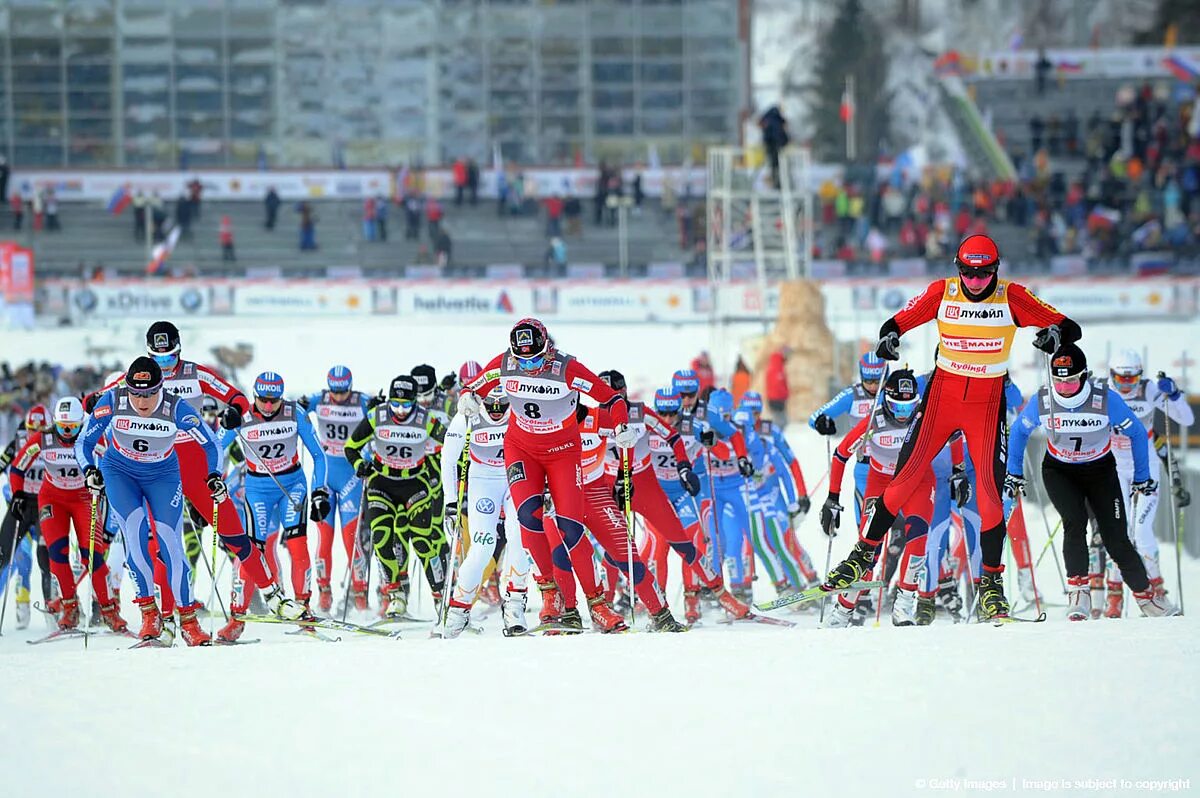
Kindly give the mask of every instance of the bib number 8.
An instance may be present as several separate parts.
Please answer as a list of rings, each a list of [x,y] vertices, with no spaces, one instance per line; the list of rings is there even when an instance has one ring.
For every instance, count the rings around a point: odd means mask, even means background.
[[[523,411],[527,418],[534,419],[541,419],[541,413],[540,408],[535,402],[526,402],[523,408]]]

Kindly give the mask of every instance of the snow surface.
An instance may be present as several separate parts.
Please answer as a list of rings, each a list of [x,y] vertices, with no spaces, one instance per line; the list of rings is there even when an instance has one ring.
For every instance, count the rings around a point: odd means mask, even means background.
[[[1195,666],[1200,659],[1200,620],[1189,618],[1066,623],[1053,606],[1051,621],[1039,626],[955,626],[942,617],[929,628],[818,630],[815,614],[782,614],[801,623],[795,630],[763,625],[704,625],[687,634],[508,639],[499,635],[496,615],[483,619],[484,635],[432,641],[418,625],[399,642],[347,634],[336,644],[283,636],[284,627],[260,625],[246,631],[264,642],[247,647],[126,651],[114,637],[31,646],[23,642],[46,633],[40,618],[25,632],[14,631],[11,608],[0,641],[0,748],[7,794],[161,796],[479,794],[561,796],[881,796],[1010,792],[1101,795],[1146,794],[1138,780],[1188,779],[1191,791],[1200,786],[1195,744],[1200,729]],[[824,443],[806,430],[791,432],[816,502],[824,496]],[[826,548],[812,513],[801,527],[801,539],[820,566]],[[1036,789],[1021,780],[1126,780],[1085,788]],[[1037,575],[1042,590],[1060,602],[1053,558],[1046,556]],[[1035,511],[1028,518],[1032,549],[1038,553],[1047,538]],[[1192,602],[1200,601],[1200,563],[1185,563]],[[1174,552],[1164,548],[1162,562],[1171,594],[1176,596]],[[848,551],[853,536],[844,532],[832,547],[835,559]],[[126,618],[136,619],[128,580],[124,594]],[[667,595],[678,605],[678,578],[674,571]],[[196,593],[207,598],[208,579],[200,575]],[[431,613],[427,593],[414,613]],[[344,558],[335,558],[334,575],[344,574]],[[760,581],[758,601],[771,596]]]

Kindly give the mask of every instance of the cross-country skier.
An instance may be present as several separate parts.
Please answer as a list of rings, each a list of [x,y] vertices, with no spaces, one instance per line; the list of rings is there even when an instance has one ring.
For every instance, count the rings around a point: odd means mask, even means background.
[[[167,567],[170,588],[178,607],[181,634],[188,646],[207,645],[212,641],[196,619],[197,606],[191,592],[190,567],[182,549],[182,486],[175,444],[177,433],[194,433],[204,455],[210,503],[224,500],[226,487],[218,472],[217,444],[195,411],[187,403],[165,393],[162,372],[155,361],[143,355],[132,362],[121,386],[105,391],[95,403],[90,418],[75,444],[75,457],[84,470],[83,482],[94,495],[104,492],[126,538],[128,561],[134,576],[142,618],[141,639],[158,639],[169,646],[175,637],[174,619],[161,617],[153,592],[151,542],[147,518],[152,517],[159,552]],[[103,438],[107,444],[100,468],[96,466],[95,449]]]
[[[261,547],[275,580],[282,581],[277,551],[281,535],[289,555],[291,580],[295,600],[307,608],[309,602],[311,561],[308,547],[307,526],[309,511],[315,521],[323,520],[331,510],[326,482],[326,458],[309,419],[297,403],[283,399],[285,387],[283,378],[275,372],[263,372],[255,378],[253,404],[237,429],[223,431],[221,439],[222,449],[236,438],[246,456],[245,500],[253,523],[255,545]],[[236,617],[248,611],[250,590],[245,590],[240,601],[232,607],[231,619],[218,635],[223,642],[237,641],[244,629],[244,622]],[[311,508],[305,507],[309,500],[308,483],[301,464],[300,441],[304,444],[314,462]]]
[[[593,567],[591,546],[585,546],[584,500],[580,474],[580,442],[576,410],[581,392],[588,395],[611,414],[614,425],[614,441],[621,450],[629,450],[638,436],[628,423],[628,409],[624,399],[575,358],[557,349],[542,322],[526,317],[510,330],[508,349],[490,360],[481,373],[465,384],[459,398],[459,410],[472,418],[480,416],[483,397],[499,384],[508,395],[512,406],[504,450],[508,479],[526,547],[543,579],[549,579],[556,565],[562,575]],[[544,602],[570,609],[577,607],[575,584],[558,585],[559,591],[540,581]],[[556,529],[563,541],[549,541],[542,521],[543,492],[548,488],[556,512]]]
[[[386,401],[372,408],[351,434],[345,445],[345,455],[364,484],[365,511],[363,521],[370,529],[374,549],[385,575],[383,616],[395,619],[407,617],[407,565],[410,546],[429,580],[435,603],[440,604],[445,580],[448,555],[443,525],[438,462],[429,454],[431,443],[441,447],[447,429],[428,411],[417,404],[417,384],[410,375],[400,375],[391,380]],[[370,443],[370,455],[363,452]]]
[[[51,430],[31,433],[16,455],[10,473],[10,482],[14,497],[14,510],[20,518],[37,516],[48,548],[50,570],[57,582],[60,599],[59,629],[75,629],[79,626],[80,613],[75,586],[75,576],[70,559],[70,533],[73,525],[77,547],[83,556],[90,556],[92,585],[104,623],[115,632],[123,632],[128,625],[120,615],[118,603],[111,597],[108,585],[108,570],[104,557],[107,549],[99,503],[95,507],[84,483],[83,471],[76,456],[75,446],[85,418],[82,403],[76,396],[66,396],[55,402]],[[35,498],[26,491],[25,472],[40,461],[44,477]]]
[[[458,568],[453,592],[449,599],[444,637],[457,637],[469,624],[471,608],[479,594],[484,571],[500,540],[504,541],[500,570],[505,589],[502,612],[505,635],[518,635],[527,632],[525,616],[530,561],[521,541],[520,527],[506,478],[503,451],[510,407],[507,395],[498,386],[485,398],[482,415],[469,421],[463,413],[455,414],[447,431],[441,454],[441,471],[444,501],[444,523],[448,532],[460,524],[459,480],[467,480],[467,524],[461,528],[470,543]],[[466,474],[459,474],[459,461],[469,436],[469,463]]]
[[[1051,386],[1043,387],[1020,415],[1011,432],[1008,448],[1008,473],[1003,487],[1011,497],[1024,492],[1024,454],[1030,433],[1040,425],[1047,430],[1047,452],[1042,464],[1042,475],[1047,494],[1063,521],[1063,551],[1069,592],[1067,617],[1075,622],[1091,616],[1091,600],[1088,578],[1087,526],[1090,512],[1095,518],[1106,549],[1129,585],[1144,616],[1177,615],[1177,609],[1163,596],[1156,596],[1143,563],[1129,537],[1123,492],[1111,446],[1111,430],[1129,437],[1134,468],[1132,488],[1135,503],[1156,493],[1158,484],[1150,477],[1147,430],[1117,392],[1108,387],[1106,379],[1090,380],[1085,353],[1073,344],[1065,344],[1051,358]]]
[[[871,514],[894,476],[904,443],[917,419],[919,397],[916,377],[907,368],[890,372],[883,388],[882,401],[846,435],[836,449],[830,472],[829,494],[821,510],[821,526],[826,535],[833,536],[840,525],[840,487],[846,464],[859,446],[870,464],[865,495],[866,514],[860,532],[860,542]],[[918,594],[918,585],[924,565],[925,546],[932,510],[933,470],[927,463],[921,480],[899,509],[903,513],[905,543],[898,569],[899,576],[898,589],[892,610],[892,623],[897,626],[926,625],[933,621],[935,590],[923,590]],[[858,594],[839,594],[832,612],[825,624],[832,627],[843,627],[851,625]]]
[[[1109,365],[1111,387],[1115,389],[1152,439],[1156,410],[1186,429],[1194,422],[1194,414],[1174,379],[1164,375],[1153,381],[1144,378],[1142,359],[1134,350],[1124,350],[1117,354]],[[1154,526],[1159,500],[1158,492],[1139,497],[1133,522],[1134,543],[1145,565],[1150,584],[1157,596],[1165,596],[1164,582],[1159,565],[1159,545],[1154,533]],[[1134,469],[1131,437],[1114,431],[1112,438],[1112,451],[1116,460],[1123,496],[1130,496]],[[1107,570],[1107,598],[1105,610],[1106,617],[1122,617],[1124,591],[1119,569],[1110,560]],[[1160,483],[1161,467],[1156,457],[1149,462],[1150,476]],[[1180,483],[1176,464],[1167,464],[1174,491]]]
[[[20,579],[15,598],[18,628],[28,627],[30,611],[29,576],[32,563],[26,566],[21,553],[27,540],[37,540],[36,555],[39,567],[44,601],[48,609],[58,611],[58,601],[51,574],[48,548],[38,530],[37,497],[44,479],[44,464],[38,459],[28,465],[23,474],[24,490],[18,508],[30,507],[31,513],[15,513],[13,502],[18,499],[18,493],[11,490],[11,482],[6,485],[10,489],[9,503],[0,526],[0,575],[4,580],[0,585],[1,593],[5,582],[11,578],[12,565],[21,564],[17,569]],[[11,466],[12,461],[31,435],[51,431],[51,422],[46,408],[39,404],[31,406],[25,414],[23,423],[0,456],[0,473]]]
[[[837,434],[836,418],[846,414],[849,420],[847,428],[852,428],[870,413],[875,403],[875,398],[886,368],[883,360],[873,352],[866,352],[859,359],[859,381],[845,388],[824,405],[817,409],[809,418],[809,426],[822,435],[831,436]],[[865,458],[860,458],[854,466],[855,502],[855,522],[859,522],[869,466]]]
[[[704,453],[707,473],[713,481],[714,522],[721,558],[729,569],[729,581],[734,592],[749,598],[751,593],[750,572],[744,550],[750,533],[750,521],[744,492],[748,478],[754,475],[755,469],[746,452],[744,437],[732,422],[733,402],[732,395],[723,388],[711,392],[706,402],[696,405],[704,414],[695,426],[698,439],[709,450]],[[733,457],[719,458],[713,455],[712,448],[719,442],[727,442],[733,450]],[[721,563],[714,563],[714,567],[719,569]]]
[[[1033,346],[1048,353],[1081,337],[1080,326],[1034,296],[1023,286],[997,277],[1000,258],[995,243],[985,235],[971,235],[960,244],[954,260],[959,276],[936,280],[881,327],[876,353],[886,360],[898,360],[900,335],[936,318],[940,339],[935,370],[923,395],[916,419],[899,457],[896,475],[874,506],[865,531],[847,559],[833,569],[825,581],[836,589],[860,580],[875,559],[874,549],[880,544],[906,499],[924,483],[931,462],[955,432],[961,432],[977,469],[977,486],[982,529],[980,546],[982,562],[978,607],[985,618],[1007,617],[1009,609],[1002,582],[1005,526],[1000,488],[1005,468],[1001,458],[1005,421],[1004,376],[1017,327],[1040,326]]]
[[[327,459],[327,486],[331,508],[329,516],[323,519],[316,519],[319,532],[317,563],[318,608],[324,613],[332,609],[332,554],[335,522],[340,519],[342,542],[351,565],[351,599],[359,610],[365,610],[367,605],[367,579],[366,554],[357,537],[362,493],[362,483],[345,457],[345,441],[366,416],[368,399],[363,393],[353,390],[351,370],[345,366],[337,364],[327,372],[327,389],[302,398],[299,402],[315,420],[318,437]]]

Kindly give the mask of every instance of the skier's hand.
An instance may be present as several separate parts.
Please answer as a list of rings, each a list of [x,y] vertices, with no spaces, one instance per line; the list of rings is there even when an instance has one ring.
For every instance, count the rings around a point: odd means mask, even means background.
[[[37,504],[36,497],[31,493],[24,491],[19,491],[14,494],[10,503],[10,511],[15,519],[20,523],[33,520],[37,512]]]
[[[309,398],[307,395],[303,395],[295,402],[306,412],[308,412],[310,408],[309,405]]]
[[[1162,372],[1159,372],[1156,383],[1159,391],[1172,401],[1176,400],[1181,396],[1181,392],[1178,387],[1174,379],[1167,376]]]
[[[319,523],[325,520],[329,515],[332,509],[328,490],[323,487],[318,487],[312,491],[310,499],[310,518],[315,522]]]
[[[628,482],[628,494],[626,494],[626,481],[619,473],[614,485],[613,496],[618,508],[624,511],[627,501],[631,501],[634,491],[632,479]]]
[[[890,361],[895,361],[899,359],[899,351],[900,341],[899,334],[893,331],[890,331],[879,339],[875,352],[882,359]]]
[[[443,513],[443,527],[445,535],[449,539],[458,526],[459,514],[457,501],[452,500],[445,503]]]
[[[837,430],[835,420],[824,414],[820,414],[814,421],[814,428],[820,435],[829,436],[836,434]]]
[[[382,389],[378,393],[370,398],[367,403],[367,409],[372,410],[387,400]]]
[[[193,529],[198,530],[204,529],[209,524],[209,520],[205,518],[203,513],[191,503],[187,501],[186,505],[189,519],[190,519]]]
[[[1015,499],[1019,495],[1024,496],[1026,492],[1026,481],[1024,476],[1010,473],[1005,476],[1003,487],[1003,492],[1005,496]]]
[[[220,422],[222,427],[227,430],[233,430],[239,428],[242,424],[242,413],[233,405],[228,405],[222,413]]]
[[[98,495],[104,491],[105,483],[104,478],[99,468],[93,466],[89,466],[85,468],[84,477],[85,487],[94,495]]]
[[[737,463],[739,472],[743,477],[747,479],[755,475],[755,467],[749,458],[745,456],[739,456],[737,459]]]
[[[450,372],[443,376],[443,377],[439,384],[442,390],[449,392],[453,389],[457,382],[457,374]]]
[[[811,509],[811,499],[805,495],[800,495],[789,509],[789,514],[793,519],[799,516],[807,515]]]
[[[1052,325],[1041,329],[1036,334],[1033,343],[1034,347],[1048,354],[1052,354],[1058,350],[1061,346],[1061,331],[1058,325]]]
[[[966,474],[965,466],[955,466],[949,479],[949,484],[950,494],[957,507],[962,508],[970,501],[973,491],[971,483]]]
[[[222,476],[217,472],[211,472],[207,478],[206,483],[213,501],[217,505],[223,503],[228,496],[228,488]]]
[[[1157,482],[1151,478],[1144,480],[1132,483],[1131,488],[1134,492],[1138,493],[1144,496],[1149,496],[1153,495],[1157,492],[1158,486]]]
[[[1177,508],[1182,509],[1189,506],[1191,500],[1190,493],[1181,483],[1173,484],[1172,490],[1174,494]]]
[[[632,448],[640,437],[638,431],[634,429],[627,423],[617,425],[613,439],[617,447],[624,450],[628,450]]]
[[[823,531],[830,538],[837,536],[837,530],[840,526],[840,514],[844,508],[839,503],[839,494],[830,493],[823,504],[821,511],[820,524]]]
[[[699,439],[702,445],[708,448],[711,448],[717,444],[717,436],[715,430],[710,428],[701,431]]]
[[[689,495],[694,497],[700,493],[700,482],[699,478],[688,464],[684,463],[677,463],[677,469],[679,480],[683,488]]]
[[[482,412],[482,404],[478,395],[469,391],[460,395],[458,402],[458,411],[469,418],[476,419],[480,417]]]
[[[373,461],[367,457],[361,457],[355,464],[355,475],[364,481],[378,471]]]

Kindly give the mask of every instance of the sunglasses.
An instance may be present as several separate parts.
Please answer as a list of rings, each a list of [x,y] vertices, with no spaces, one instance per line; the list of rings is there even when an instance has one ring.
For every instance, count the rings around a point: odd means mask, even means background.
[[[156,386],[152,388],[141,389],[126,385],[128,393],[139,398],[148,398],[156,396],[159,392],[162,386]]]
[[[523,358],[519,356],[515,357],[518,367],[524,370],[534,370],[540,368],[545,362],[545,354],[527,358]]]
[[[1128,375],[1120,374],[1113,372],[1111,376],[1112,381],[1117,384],[1122,386],[1129,387],[1137,385],[1141,377],[1139,374],[1132,374]]]
[[[697,391],[680,391],[679,393],[680,397],[684,399],[689,399],[697,397]]]
[[[403,410],[411,409],[415,405],[415,401],[410,399],[389,399],[389,406],[394,409]]]

